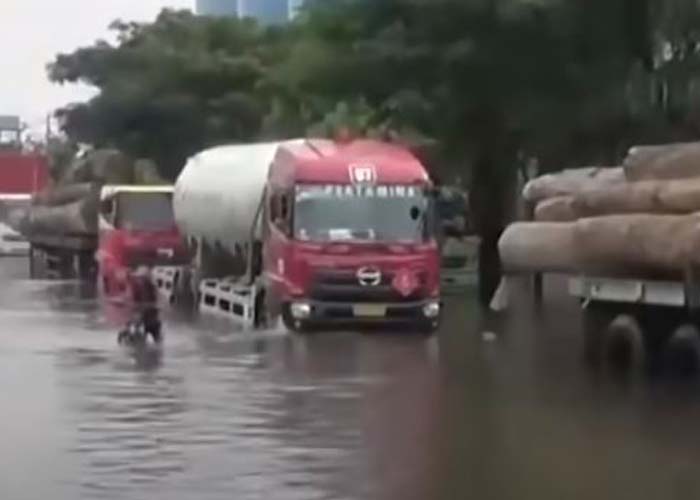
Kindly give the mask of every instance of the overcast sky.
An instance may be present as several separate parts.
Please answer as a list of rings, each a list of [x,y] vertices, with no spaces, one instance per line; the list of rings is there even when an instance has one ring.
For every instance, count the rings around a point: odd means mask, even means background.
[[[152,20],[163,7],[192,8],[194,0],[0,0],[0,86],[0,114],[18,114],[34,128],[41,123],[47,113],[68,102],[86,99],[92,94],[88,88],[52,86],[47,80],[45,66],[57,52],[69,52],[80,46],[87,45],[100,38],[108,38],[107,26],[116,18],[127,20]]]

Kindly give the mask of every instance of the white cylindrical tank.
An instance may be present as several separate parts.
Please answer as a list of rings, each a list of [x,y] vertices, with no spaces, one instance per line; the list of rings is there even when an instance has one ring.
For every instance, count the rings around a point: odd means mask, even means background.
[[[214,148],[201,152],[190,158],[176,181],[173,200],[174,211],[177,225],[181,233],[186,237],[202,239],[212,245],[217,242],[233,253],[236,244],[243,244],[248,242],[254,219],[264,191],[270,165],[280,145],[301,140],[290,141],[224,146]]]

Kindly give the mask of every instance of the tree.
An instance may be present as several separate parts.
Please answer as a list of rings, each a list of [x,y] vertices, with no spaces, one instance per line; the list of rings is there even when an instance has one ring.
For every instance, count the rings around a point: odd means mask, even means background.
[[[541,158],[547,168],[561,168],[567,160],[611,162],[630,124],[626,92],[631,71],[638,61],[647,61],[645,15],[638,15],[638,22],[631,22],[629,1],[579,0],[562,1],[488,0],[348,0],[319,2],[303,18],[304,29],[285,64],[277,70],[274,80],[281,95],[287,96],[286,109],[305,120],[318,121],[328,130],[328,124],[356,126],[358,118],[365,129],[386,128],[417,131],[424,137],[435,138],[441,145],[441,158],[458,170],[469,170],[473,189],[472,206],[483,241],[481,283],[484,302],[489,299],[500,277],[497,241],[510,215],[514,193],[517,156],[522,151]]]
[[[98,87],[99,95],[87,103],[74,105],[60,111],[65,131],[74,139],[101,147],[117,147],[133,155],[154,158],[161,167],[163,175],[172,179],[176,176],[188,155],[204,147],[226,142],[246,141],[257,137],[268,106],[258,89],[270,64],[275,64],[279,55],[273,48],[281,43],[271,32],[248,20],[198,18],[187,12],[176,12],[165,10],[153,24],[114,23],[111,28],[117,31],[119,43],[115,46],[102,42],[78,50],[71,54],[60,54],[49,67],[50,79],[59,83],[80,81]]]
[[[50,77],[57,82],[85,81],[101,90],[95,100],[64,109],[65,129],[76,140],[121,148],[135,155],[154,157],[172,179],[191,152],[219,143],[314,134],[331,135],[347,127],[359,134],[410,139],[413,143],[437,144],[434,170],[451,170],[471,179],[473,210],[482,239],[481,299],[488,301],[500,277],[497,240],[511,216],[518,161],[524,156],[537,157],[546,171],[582,163],[612,164],[635,142],[690,137],[700,129],[700,116],[695,109],[700,31],[700,14],[695,0],[317,0],[288,26],[265,28],[247,20],[199,18],[183,12],[164,11],[153,24],[114,23],[119,38],[116,47],[103,42],[58,57],[50,67]]]

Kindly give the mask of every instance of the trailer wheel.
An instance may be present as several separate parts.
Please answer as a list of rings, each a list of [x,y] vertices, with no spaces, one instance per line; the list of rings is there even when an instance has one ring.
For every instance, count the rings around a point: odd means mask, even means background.
[[[664,365],[667,371],[675,375],[684,376],[688,376],[697,373],[700,366],[700,331],[696,326],[689,324],[683,324],[675,330],[668,340],[664,349]]]
[[[604,352],[605,361],[610,367],[619,371],[623,370],[638,369],[642,367],[646,364],[646,351],[643,331],[639,323],[633,316],[623,314],[617,316],[610,324],[605,331]]]

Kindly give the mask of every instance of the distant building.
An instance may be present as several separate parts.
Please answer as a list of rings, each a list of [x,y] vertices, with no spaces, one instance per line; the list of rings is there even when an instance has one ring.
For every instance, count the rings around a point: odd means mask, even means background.
[[[305,1],[306,0],[289,0],[288,3],[288,14],[290,19],[294,18],[297,14],[299,10],[303,5]]]
[[[289,20],[289,4],[288,0],[239,0],[239,17],[250,17],[255,18],[264,23],[282,23]]]
[[[15,148],[20,146],[21,142],[21,122],[19,116],[0,115],[0,149]]]
[[[279,23],[286,22],[293,18],[298,10],[305,0],[197,0],[196,5],[196,14],[210,16],[227,16],[250,17],[255,18],[261,22],[267,24]]]
[[[238,16],[238,0],[196,0],[196,13],[200,15],[211,16]]]

